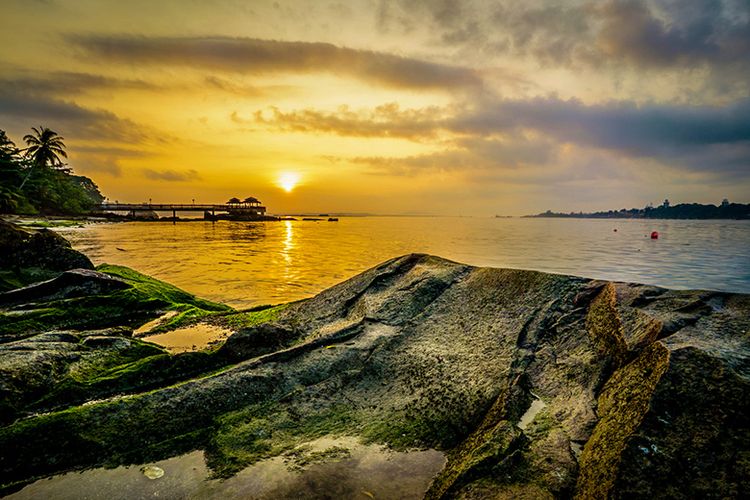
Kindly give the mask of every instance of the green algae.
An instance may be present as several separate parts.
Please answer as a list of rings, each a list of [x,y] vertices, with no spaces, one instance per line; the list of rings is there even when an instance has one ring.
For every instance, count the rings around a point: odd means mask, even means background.
[[[617,310],[616,290],[613,283],[607,283],[590,305],[586,320],[587,330],[592,341],[600,353],[611,356],[616,365],[621,365],[625,360],[627,352],[627,347],[621,318]]]
[[[106,264],[101,264],[96,270],[124,280],[132,288],[113,294],[126,303],[141,302],[147,304],[153,304],[158,308],[178,311],[178,314],[156,327],[151,333],[166,331],[182,324],[216,313],[232,311],[231,307],[202,299],[195,296],[168,283],[156,279],[126,267]]]
[[[448,452],[448,461],[444,469],[433,481],[424,499],[435,500],[450,497],[465,485],[488,474],[493,470],[497,471],[507,469],[515,460],[516,452],[525,444],[525,437],[512,421],[520,418],[520,404],[527,399],[514,379],[497,397],[476,429],[462,442]]]
[[[200,318],[217,313],[233,311],[229,306],[201,299],[172,285],[155,279],[125,267],[103,264],[98,267],[98,271],[121,279],[131,286],[126,289],[117,291],[113,293],[47,301],[39,308],[21,310],[22,315],[15,311],[0,312],[0,336],[5,335],[17,338],[55,329],[73,329],[80,330],[104,328],[114,326],[138,326],[144,322],[157,316],[165,310],[174,310],[180,313],[169,321],[158,328],[167,330],[177,323]]]
[[[276,320],[279,316],[290,304],[282,304],[278,305],[268,305],[260,306],[244,311],[214,317],[212,322],[229,329],[237,331],[241,329],[254,327],[260,324]]]
[[[576,498],[581,500],[607,498],[616,478],[623,451],[630,436],[636,431],[648,409],[656,386],[669,365],[670,352],[662,343],[656,342],[644,349],[636,359],[616,371],[606,383],[598,400],[598,410],[600,419],[583,449],[580,459],[580,472],[576,488]]]

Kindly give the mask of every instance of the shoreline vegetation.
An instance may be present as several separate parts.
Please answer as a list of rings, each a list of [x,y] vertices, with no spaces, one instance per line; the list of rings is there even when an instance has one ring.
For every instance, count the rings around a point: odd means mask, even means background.
[[[0,213],[26,215],[89,215],[92,209],[102,203],[104,199],[97,186],[90,178],[73,174],[71,169],[62,161],[68,157],[65,148],[64,139],[51,129],[42,126],[32,128],[32,133],[22,138],[28,147],[20,148],[0,129]]]
[[[548,210],[540,214],[523,216],[527,218],[563,218],[642,219],[696,219],[709,220],[713,219],[730,220],[750,220],[750,204],[731,203],[726,199],[719,205],[691,203],[685,203],[672,206],[668,200],[658,207],[648,206],[642,209],[626,209],[603,211],[590,213],[578,212],[561,213]]]
[[[230,478],[251,465],[282,456],[300,470],[349,455],[348,448],[313,450],[307,444],[328,437],[346,437],[394,451],[439,449],[448,460],[423,493],[427,499],[504,497],[584,499],[614,497],[726,498],[750,490],[750,419],[745,408],[750,396],[750,295],[732,293],[668,290],[652,286],[601,281],[528,271],[474,267],[419,253],[394,258],[305,300],[239,310],[204,300],[131,269],[103,264],[96,268],[60,236],[45,228],[31,231],[0,221],[0,273],[0,494],[12,494],[35,480],[78,469],[148,464],[201,449],[212,478]],[[190,352],[174,353],[143,338],[178,330],[204,324],[230,331],[229,337]]]

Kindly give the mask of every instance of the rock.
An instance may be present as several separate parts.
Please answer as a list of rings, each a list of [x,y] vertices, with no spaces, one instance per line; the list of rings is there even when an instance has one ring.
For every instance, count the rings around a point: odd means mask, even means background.
[[[243,329],[229,337],[226,342],[222,345],[219,352],[223,355],[234,360],[243,360],[269,353],[282,348],[286,346],[298,336],[293,330],[276,323],[264,323],[257,326]]]
[[[0,277],[0,291],[8,290],[35,282],[52,278],[63,271],[77,268],[86,269],[94,269],[93,265],[87,257],[71,248],[69,243],[61,236],[54,232],[47,229],[43,229],[33,232],[29,232],[16,225],[0,219]]]
[[[106,294],[130,288],[129,284],[122,280],[100,272],[84,269],[75,269],[64,272],[57,277],[50,280],[33,284],[22,288],[0,293],[0,306],[5,306],[16,304],[67,299],[75,297],[98,295]]]
[[[426,498],[733,498],[750,491],[750,426],[747,409],[750,392],[750,296],[700,291],[675,291],[640,285],[604,282],[521,270],[476,268],[421,254],[395,258],[304,301],[294,302],[229,338],[220,350],[202,356],[228,365],[207,364],[196,374],[197,357],[176,356],[160,358],[167,368],[188,362],[180,383],[165,379],[161,386],[123,398],[74,407],[0,428],[0,449],[18,450],[13,456],[0,455],[0,481],[6,485],[62,470],[104,464],[147,463],[200,447],[214,476],[230,476],[246,466],[327,434],[350,435],[398,449],[436,448],[446,452],[447,464],[426,493]],[[50,337],[50,343],[66,340]]]
[[[93,264],[86,256],[72,249],[68,241],[58,234],[48,229],[43,229],[30,233],[13,224],[0,219],[0,252],[3,256],[0,267],[5,268],[12,268],[33,267],[57,271],[62,271],[77,268],[94,269]]]
[[[7,410],[0,418],[0,424],[13,420],[31,403],[46,398],[72,379],[89,383],[113,366],[124,364],[142,357],[164,353],[161,349],[132,338],[123,329],[114,328],[94,331],[52,331],[13,341],[0,343],[0,397]]]
[[[138,220],[142,220],[155,221],[159,220],[160,218],[157,212],[150,210],[139,210],[132,213],[132,217]]]
[[[115,336],[88,335],[81,340],[82,345],[92,348],[101,348],[122,349],[127,348],[130,344],[129,339]]]

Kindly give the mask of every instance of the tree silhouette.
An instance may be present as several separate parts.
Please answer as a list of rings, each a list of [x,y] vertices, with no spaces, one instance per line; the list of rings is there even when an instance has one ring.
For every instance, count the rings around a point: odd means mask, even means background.
[[[8,138],[4,130],[0,129],[0,157],[5,158],[12,158],[19,152],[14,142]]]
[[[64,165],[60,157],[67,158],[67,154],[65,150],[64,138],[49,128],[40,126],[39,129],[32,127],[34,134],[27,134],[23,139],[28,146],[25,154],[33,161],[36,166],[43,166],[60,167]]]
[[[67,154],[65,150],[64,138],[60,136],[52,130],[46,127],[41,126],[38,128],[32,127],[33,134],[27,134],[23,138],[28,147],[25,151],[25,156],[31,160],[32,164],[19,189],[23,188],[31,173],[34,166],[41,167],[62,168],[64,165],[60,157],[67,158]]]

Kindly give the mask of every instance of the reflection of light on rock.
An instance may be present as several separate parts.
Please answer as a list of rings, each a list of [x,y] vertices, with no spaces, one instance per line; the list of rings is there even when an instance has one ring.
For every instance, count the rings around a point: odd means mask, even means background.
[[[148,478],[153,480],[160,478],[164,475],[164,470],[159,467],[155,466],[145,466],[141,468],[141,472]]]
[[[525,430],[528,426],[534,419],[539,412],[546,406],[544,402],[532,393],[533,396],[537,398],[531,404],[519,421],[518,426],[521,430]]]

